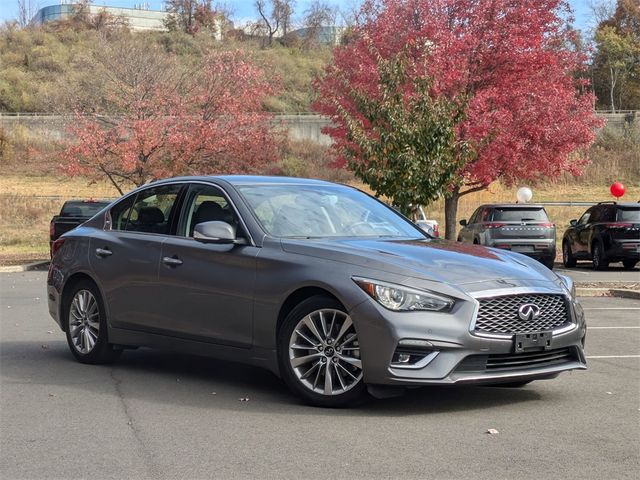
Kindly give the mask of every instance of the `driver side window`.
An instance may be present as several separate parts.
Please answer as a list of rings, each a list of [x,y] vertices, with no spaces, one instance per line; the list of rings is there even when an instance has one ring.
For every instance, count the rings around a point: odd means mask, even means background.
[[[589,211],[585,212],[579,220],[578,223],[578,225],[584,225],[588,223],[592,213],[592,210],[587,210]]]
[[[196,225],[200,223],[212,221],[221,221],[229,224],[236,230],[236,237],[241,238],[246,238],[239,221],[237,214],[221,190],[213,186],[201,185],[193,185],[190,190],[186,200],[178,230],[178,236],[193,237],[193,233]]]

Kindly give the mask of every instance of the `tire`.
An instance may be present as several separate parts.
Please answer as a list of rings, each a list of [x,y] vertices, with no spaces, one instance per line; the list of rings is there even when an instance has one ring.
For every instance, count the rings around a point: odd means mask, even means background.
[[[637,263],[638,263],[636,260],[626,259],[628,260],[623,260],[622,262],[624,269],[630,270],[634,269]]]
[[[119,357],[122,351],[114,349],[113,345],[108,343],[107,334],[107,324],[104,306],[99,290],[93,282],[84,280],[75,284],[65,297],[63,313],[67,342],[73,355],[80,363],[91,364],[98,364],[111,363]]]
[[[553,258],[549,258],[547,259],[542,259],[541,262],[544,265],[549,269],[552,270],[554,266],[555,259]]]
[[[278,357],[281,375],[289,389],[309,404],[322,407],[344,407],[361,403],[367,396],[366,385],[364,384],[359,345],[356,332],[350,317],[343,306],[337,300],[323,296],[314,296],[300,303],[288,314],[278,332]]]
[[[592,253],[593,268],[598,271],[603,270],[607,270],[609,263],[606,259],[604,252],[604,248],[600,242],[596,242],[593,246]]]
[[[567,268],[574,268],[576,265],[576,260],[572,253],[571,248],[569,242],[563,242],[563,265]]]

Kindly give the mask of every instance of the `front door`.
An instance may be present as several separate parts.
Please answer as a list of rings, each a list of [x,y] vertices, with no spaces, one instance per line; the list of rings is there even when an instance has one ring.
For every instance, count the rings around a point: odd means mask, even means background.
[[[259,248],[253,246],[235,210],[222,190],[212,185],[193,184],[186,195],[176,236],[170,237],[163,243],[159,273],[160,291],[159,300],[164,306],[163,328],[170,334],[192,339],[248,348],[252,342],[253,302],[256,262]],[[208,221],[224,221],[236,228],[236,236],[244,244],[230,245],[205,244],[193,239],[194,225]]]

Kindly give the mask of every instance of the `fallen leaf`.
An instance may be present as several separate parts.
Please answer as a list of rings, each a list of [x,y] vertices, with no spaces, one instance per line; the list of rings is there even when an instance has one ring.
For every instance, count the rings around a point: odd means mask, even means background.
[[[44,351],[45,350],[49,348],[47,344],[42,344],[41,347]]]
[[[607,390],[606,394],[610,395],[614,394],[612,392],[608,391]]]
[[[218,393],[215,392],[211,392],[211,395],[215,395]]]
[[[47,331],[47,334],[53,334],[53,331],[49,330],[51,331]]]
[[[499,431],[497,429],[489,428],[486,433],[491,434],[489,435],[494,435],[499,433]]]
[[[249,397],[242,397],[238,399],[240,400],[238,401],[243,402],[248,402],[250,400]]]
[[[48,396],[51,397],[55,397],[56,395],[52,393],[49,393]]]

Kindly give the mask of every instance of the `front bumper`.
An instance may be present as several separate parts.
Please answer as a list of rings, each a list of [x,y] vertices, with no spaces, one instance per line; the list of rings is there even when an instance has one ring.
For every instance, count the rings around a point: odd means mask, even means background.
[[[451,313],[415,312],[393,312],[385,309],[372,300],[359,305],[350,313],[358,330],[365,382],[370,384],[415,386],[424,385],[483,384],[551,378],[564,371],[587,368],[583,348],[587,328],[580,305],[571,301],[570,312],[573,322],[571,327],[562,329],[562,333],[554,334],[549,350],[514,354],[514,340],[510,338],[489,338],[475,334],[469,330],[475,315],[475,303],[471,301],[458,301]],[[426,361],[417,363],[418,368],[397,367],[397,363],[392,363],[401,339],[428,341],[431,352]]]

